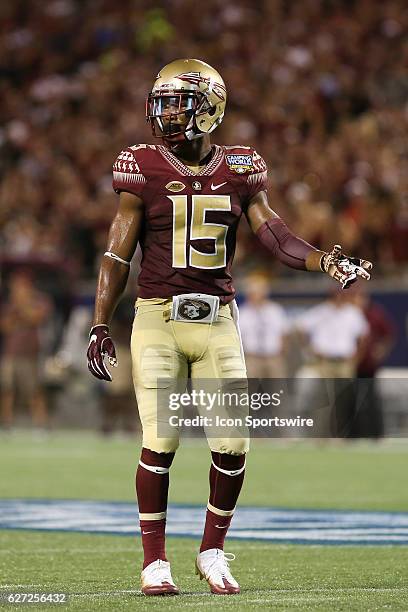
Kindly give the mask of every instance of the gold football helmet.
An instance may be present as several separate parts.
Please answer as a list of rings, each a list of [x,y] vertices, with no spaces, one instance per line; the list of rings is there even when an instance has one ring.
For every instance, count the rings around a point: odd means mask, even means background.
[[[146,117],[152,128],[153,135],[173,141],[192,140],[212,132],[222,121],[226,105],[227,93],[223,79],[217,71],[209,65],[202,61],[193,59],[181,59],[172,62],[161,69],[146,102]]]

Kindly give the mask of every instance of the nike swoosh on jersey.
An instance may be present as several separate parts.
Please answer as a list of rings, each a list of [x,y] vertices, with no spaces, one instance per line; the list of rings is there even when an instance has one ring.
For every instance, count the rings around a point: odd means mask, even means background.
[[[223,529],[227,528],[227,526],[225,526],[215,525],[216,528]]]
[[[145,532],[147,531],[142,531],[143,536],[144,535],[151,534],[156,532],[154,529],[153,531],[149,531]]]
[[[213,191],[218,189],[224,185],[228,184],[226,183],[228,182],[224,182],[218,185],[214,185],[212,182],[211,186],[211,190],[213,190]]]

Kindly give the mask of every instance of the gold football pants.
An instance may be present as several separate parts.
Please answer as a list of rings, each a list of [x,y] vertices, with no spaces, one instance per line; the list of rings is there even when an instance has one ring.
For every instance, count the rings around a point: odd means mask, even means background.
[[[218,320],[211,324],[195,323],[170,320],[171,300],[162,298],[146,299],[139,298],[136,303],[137,310],[133,326],[131,344],[133,378],[143,432],[143,446],[156,452],[175,452],[179,444],[179,426],[168,427],[171,414],[167,406],[161,405],[169,393],[184,393],[189,377],[193,389],[201,388],[203,383],[206,390],[220,393],[229,392],[233,394],[247,392],[246,370],[238,330],[228,305],[220,306]],[[248,406],[237,402],[226,416],[235,416],[234,424],[205,430],[211,451],[238,455],[246,453],[249,447],[248,432],[244,419],[248,412]],[[205,409],[205,416],[226,415],[218,404],[210,413]]]

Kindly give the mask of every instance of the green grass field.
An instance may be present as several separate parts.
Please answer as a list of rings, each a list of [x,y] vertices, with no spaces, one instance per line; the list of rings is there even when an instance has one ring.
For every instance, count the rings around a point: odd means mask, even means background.
[[[175,598],[145,598],[138,593],[141,552],[140,541],[130,537],[24,531],[0,531],[0,587],[5,590],[69,592],[70,596],[69,610],[144,610],[157,609],[248,610],[257,608],[287,610],[408,610],[408,548],[403,546],[310,546],[269,544],[264,542],[230,540],[226,548],[237,555],[232,569],[242,587],[241,595],[227,598],[210,596],[206,583],[200,582],[194,574],[193,563],[198,541],[186,538],[169,538],[168,549],[174,576],[184,594]],[[247,478],[241,499],[242,504],[305,508],[340,508],[376,510],[408,510],[407,468],[408,464],[408,445],[404,443],[360,443],[316,446],[308,443],[259,442],[254,444],[248,462]],[[0,497],[129,500],[134,498],[133,481],[139,450],[138,442],[113,438],[107,440],[85,433],[57,433],[44,440],[36,439],[28,431],[0,437]],[[179,451],[172,469],[170,501],[205,505],[207,497],[208,452],[204,444],[187,442]],[[48,604],[46,609],[59,609]]]

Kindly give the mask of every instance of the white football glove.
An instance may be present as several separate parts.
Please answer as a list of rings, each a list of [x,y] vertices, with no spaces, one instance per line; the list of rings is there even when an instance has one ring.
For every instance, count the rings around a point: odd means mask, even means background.
[[[369,281],[370,275],[368,271],[372,269],[372,263],[366,260],[354,257],[347,256],[342,253],[342,247],[339,245],[335,245],[330,253],[323,255],[320,263],[321,269],[334,279],[340,283],[343,289],[347,288],[355,282],[359,277]]]

